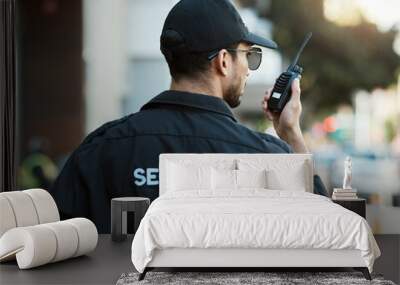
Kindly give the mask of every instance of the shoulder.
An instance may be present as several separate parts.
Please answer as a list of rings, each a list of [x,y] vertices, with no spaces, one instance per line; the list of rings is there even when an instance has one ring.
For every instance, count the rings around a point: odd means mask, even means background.
[[[151,131],[159,127],[163,121],[160,117],[165,117],[167,113],[161,109],[145,109],[106,123],[96,129],[87,135],[75,151],[75,155],[79,155],[85,153],[89,153],[93,152],[93,149],[98,149],[105,146],[112,149],[119,147],[122,140],[129,140],[133,143],[138,136],[150,130]]]
[[[293,153],[293,151],[289,144],[287,143],[283,140],[277,137],[266,133],[258,132],[256,133],[264,140],[279,147],[283,150],[283,152],[289,153]]]
[[[85,153],[90,153],[107,143],[111,143],[119,139],[128,138],[134,138],[136,134],[135,121],[135,117],[137,117],[140,112],[134,113],[115,120],[110,121],[104,124],[88,134],[74,152],[75,156],[79,156]]]
[[[293,151],[289,144],[284,141],[278,137],[265,133],[254,130],[244,125],[237,123],[236,125],[238,126],[240,131],[242,135],[248,138],[249,142],[252,142],[258,145],[261,140],[262,144],[263,151],[267,153],[271,152],[278,153],[293,153]]]

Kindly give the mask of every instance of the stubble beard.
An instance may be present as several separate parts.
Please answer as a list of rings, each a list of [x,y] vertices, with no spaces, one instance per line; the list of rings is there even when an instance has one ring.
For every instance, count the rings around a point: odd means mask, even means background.
[[[240,98],[242,94],[241,85],[241,84],[240,80],[234,80],[233,82],[223,95],[224,100],[226,101],[231,108],[235,108],[239,106],[241,102]]]

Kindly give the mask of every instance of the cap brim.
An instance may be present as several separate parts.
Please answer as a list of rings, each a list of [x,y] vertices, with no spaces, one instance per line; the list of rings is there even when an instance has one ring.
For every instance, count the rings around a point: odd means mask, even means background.
[[[274,41],[263,38],[250,32],[243,40],[243,41],[253,44],[272,49],[277,49],[278,47],[278,46]]]

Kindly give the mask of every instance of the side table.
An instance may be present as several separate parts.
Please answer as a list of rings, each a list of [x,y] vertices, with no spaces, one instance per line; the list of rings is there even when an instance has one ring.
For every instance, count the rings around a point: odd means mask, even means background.
[[[356,198],[358,199],[354,199],[350,200],[351,199],[346,200],[332,199],[333,202],[338,204],[347,209],[352,211],[356,213],[365,219],[366,217],[366,200],[361,198]]]
[[[119,198],[113,198],[111,201],[111,233],[112,241],[124,241],[127,237],[127,212],[134,212],[134,233],[135,233],[150,204],[150,199],[142,197],[121,197]]]

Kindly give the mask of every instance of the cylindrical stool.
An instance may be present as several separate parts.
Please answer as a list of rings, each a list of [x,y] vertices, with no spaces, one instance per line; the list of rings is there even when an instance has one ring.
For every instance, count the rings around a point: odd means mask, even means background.
[[[121,197],[119,198],[113,198],[111,201],[111,235],[113,241],[124,241],[127,237],[127,212],[134,212],[134,233],[139,226],[141,220],[145,214],[150,204],[150,199],[142,197]]]
[[[400,207],[400,194],[394,194],[392,197],[392,203],[393,207]]]

